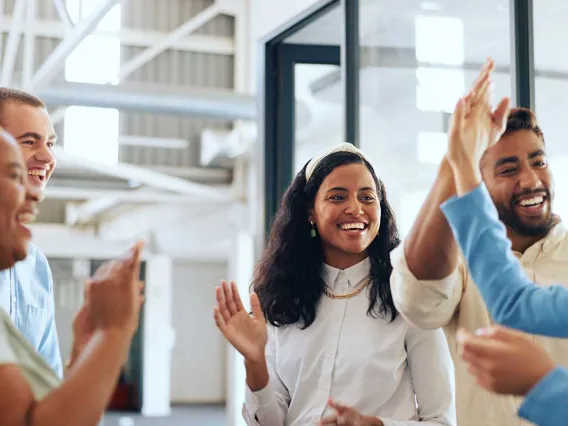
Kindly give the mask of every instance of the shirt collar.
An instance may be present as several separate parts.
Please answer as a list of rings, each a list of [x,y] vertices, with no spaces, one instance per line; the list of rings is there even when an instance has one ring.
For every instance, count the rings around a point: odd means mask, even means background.
[[[558,221],[556,225],[551,229],[547,235],[525,250],[525,254],[530,250],[535,248],[540,249],[544,252],[546,252],[554,248],[563,241],[567,239],[568,235],[568,230],[562,221]],[[522,254],[518,252],[514,251],[513,252],[517,258],[521,258]]]
[[[368,257],[362,261],[344,270],[343,271],[347,277],[352,286],[355,286],[369,276],[371,268],[371,264]],[[333,290],[338,276],[341,270],[323,263],[322,278],[328,287]]]

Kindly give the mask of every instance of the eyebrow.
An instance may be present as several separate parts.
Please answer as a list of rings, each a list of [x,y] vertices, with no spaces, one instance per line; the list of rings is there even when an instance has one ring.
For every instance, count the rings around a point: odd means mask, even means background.
[[[43,138],[41,135],[35,132],[26,132],[16,138],[18,140],[26,138],[32,138],[36,140],[42,140]],[[48,137],[48,140],[57,140],[57,134],[53,134]]]
[[[510,157],[505,157],[500,159],[496,161],[495,166],[496,167],[498,167],[508,163],[518,163],[520,159],[516,156],[508,156]],[[532,152],[528,155],[528,159],[533,159],[540,156],[546,156],[545,152],[541,149],[540,149],[533,152]]]
[[[334,188],[330,188],[327,192],[336,191],[348,192],[348,189],[341,187],[332,187]],[[363,188],[359,188],[358,191],[375,191],[375,189],[371,187],[361,187]]]
[[[547,154],[541,149],[539,149],[529,154],[528,158],[531,159],[533,159],[540,156],[544,156]]]

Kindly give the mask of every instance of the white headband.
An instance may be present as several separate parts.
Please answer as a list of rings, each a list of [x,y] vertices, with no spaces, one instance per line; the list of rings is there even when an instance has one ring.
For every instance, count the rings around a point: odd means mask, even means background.
[[[359,156],[363,159],[370,163],[370,161],[364,154],[364,153],[352,144],[348,143],[342,143],[332,148],[329,148],[315,156],[311,159],[306,167],[305,173],[306,179],[306,183],[310,179],[319,163],[326,157],[334,153],[339,152],[349,152],[355,154]]]

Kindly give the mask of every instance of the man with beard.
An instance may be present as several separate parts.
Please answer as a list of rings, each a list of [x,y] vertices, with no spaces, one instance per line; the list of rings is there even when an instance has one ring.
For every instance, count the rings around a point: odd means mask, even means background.
[[[439,206],[456,194],[451,167],[446,158],[442,163],[435,182],[405,242],[392,253],[393,270],[391,285],[395,305],[404,318],[416,326],[427,329],[445,328],[456,371],[456,390],[457,418],[459,426],[515,426],[526,425],[516,415],[522,401],[520,397],[495,395],[477,385],[474,378],[468,372],[468,367],[458,355],[457,329],[462,328],[471,332],[490,326],[494,323],[478,290],[461,258],[450,228]],[[552,214],[553,182],[546,157],[544,138],[533,113],[526,109],[513,109],[508,116],[505,131],[499,142],[488,149],[480,162],[481,174],[491,197],[507,230],[514,254],[519,258],[527,275],[537,284],[544,286],[565,282],[568,268],[568,232],[558,218]],[[568,341],[535,336],[534,341],[544,348],[556,363],[568,366]],[[487,90],[493,65],[490,61],[480,75],[473,92]],[[495,134],[501,134],[502,129],[495,128]],[[487,103],[488,95],[479,101]]]
[[[55,321],[52,274],[46,258],[35,246],[30,245],[26,259],[16,264],[13,268],[0,272],[0,305],[9,315],[15,325],[55,372],[62,376],[63,370]],[[29,182],[39,194],[43,193],[56,164],[53,148],[57,138],[46,107],[41,100],[25,92],[13,89],[0,87],[0,126],[13,136],[20,145],[27,168]],[[27,221],[28,217],[22,217],[22,221]]]

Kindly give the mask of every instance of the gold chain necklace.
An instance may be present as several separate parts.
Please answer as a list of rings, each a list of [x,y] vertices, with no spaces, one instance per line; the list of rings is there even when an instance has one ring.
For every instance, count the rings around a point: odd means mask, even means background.
[[[345,294],[341,295],[336,295],[332,293],[328,290],[326,285],[323,289],[324,294],[329,297],[333,299],[346,299],[351,298],[357,295],[371,283],[371,278],[369,277],[364,284],[363,284],[356,290],[350,293]]]

